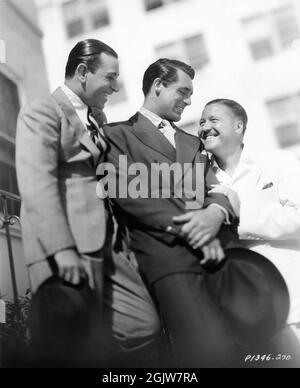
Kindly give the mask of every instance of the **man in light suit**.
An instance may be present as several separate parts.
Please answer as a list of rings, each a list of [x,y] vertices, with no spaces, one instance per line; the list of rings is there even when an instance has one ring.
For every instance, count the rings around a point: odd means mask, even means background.
[[[54,92],[50,97],[32,102],[22,110],[18,121],[16,161],[19,186],[22,199],[22,226],[24,246],[32,290],[34,294],[32,309],[32,341],[47,362],[62,365],[90,365],[98,362],[97,354],[93,360],[93,352],[97,353],[97,334],[103,339],[98,348],[105,357],[100,360],[109,363],[111,357],[103,351],[105,334],[101,333],[104,303],[104,259],[108,261],[109,266],[105,291],[106,304],[114,311],[113,322],[120,331],[125,342],[129,333],[136,328],[136,346],[146,338],[145,343],[153,327],[148,323],[155,320],[155,308],[146,292],[137,272],[130,267],[129,260],[121,253],[112,256],[113,224],[105,203],[96,197],[96,167],[108,147],[101,128],[106,119],[103,110],[109,95],[117,91],[117,79],[119,75],[118,55],[112,48],[97,40],[89,39],[79,42],[70,52],[66,68],[65,85]],[[123,311],[125,299],[131,303],[135,302],[144,313],[140,318],[135,310],[130,314]],[[148,330],[144,329],[147,321]]]
[[[227,99],[218,99],[208,103],[203,111],[200,123],[200,130],[205,149],[213,155],[213,167],[221,185],[215,186],[212,192],[225,194],[229,198],[240,217],[239,236],[245,246],[263,255],[272,261],[280,271],[286,281],[289,291],[291,303],[287,326],[277,339],[279,352],[286,354],[292,353],[293,360],[299,368],[300,362],[300,285],[299,281],[300,271],[300,164],[296,157],[287,151],[277,150],[267,150],[259,147],[254,151],[250,151],[244,141],[248,119],[245,109],[238,102]]]
[[[239,248],[235,231],[235,214],[226,197],[219,194],[207,194],[208,189],[217,181],[207,162],[207,158],[201,155],[201,144],[199,139],[184,132],[175,126],[174,122],[179,121],[184,110],[192,101],[194,70],[178,60],[160,59],[146,70],[143,81],[144,104],[140,111],[127,121],[108,125],[103,128],[109,141],[106,167],[100,164],[97,171],[99,175],[104,175],[105,167],[110,172],[108,186],[104,184],[113,205],[116,217],[124,222],[129,230],[132,249],[135,253],[141,273],[158,307],[165,330],[169,336],[172,349],[179,366],[193,367],[206,366],[229,366],[241,360],[236,336],[238,331],[247,337],[250,330],[257,335],[278,329],[269,327],[267,322],[274,301],[280,299],[271,297],[273,287],[257,263],[258,255]],[[157,164],[172,167],[176,163],[180,167],[188,166],[188,170],[183,169],[178,183],[171,177],[153,185],[151,173]],[[125,155],[129,167],[140,171],[140,186],[143,194],[136,195],[131,190],[137,185],[121,161]],[[184,195],[178,196],[175,189],[183,180],[184,185],[193,182],[197,185],[196,195],[190,190],[184,190]],[[117,192],[110,184],[114,170]],[[169,196],[157,195],[169,188]],[[273,266],[266,262],[267,272],[273,271]],[[276,283],[279,278],[275,270]],[[213,264],[208,269],[204,266],[209,264]],[[224,261],[225,255],[229,261]]]

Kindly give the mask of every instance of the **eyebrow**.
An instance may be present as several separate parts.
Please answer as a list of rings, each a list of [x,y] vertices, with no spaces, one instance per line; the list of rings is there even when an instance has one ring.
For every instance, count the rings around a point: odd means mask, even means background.
[[[107,75],[110,75],[119,76],[120,74],[116,72],[108,72]]]
[[[184,90],[191,93],[192,94],[193,94],[193,90],[187,87],[181,87],[177,88],[180,90]]]
[[[208,119],[202,118],[199,120],[199,123],[203,122],[207,120],[214,120],[214,119],[218,120],[219,119],[215,116],[210,116]]]

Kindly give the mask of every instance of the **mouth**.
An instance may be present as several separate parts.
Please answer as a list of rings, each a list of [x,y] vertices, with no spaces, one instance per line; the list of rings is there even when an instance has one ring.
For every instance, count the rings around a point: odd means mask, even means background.
[[[219,132],[214,129],[207,131],[202,131],[200,135],[200,138],[204,141],[209,141],[213,140],[219,136],[220,134]]]
[[[175,113],[182,114],[184,110],[184,108],[179,106],[175,106],[174,110],[177,112]]]

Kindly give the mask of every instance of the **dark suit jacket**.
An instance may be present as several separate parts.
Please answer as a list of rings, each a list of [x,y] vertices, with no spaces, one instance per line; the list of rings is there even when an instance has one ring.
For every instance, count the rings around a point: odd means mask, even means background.
[[[96,166],[100,158],[100,152],[89,136],[70,102],[60,88],[50,97],[32,102],[23,108],[18,119],[16,150],[16,164],[19,187],[22,198],[22,229],[26,260],[29,266],[38,262],[42,262],[47,258],[64,249],[74,247],[80,253],[88,253],[98,251],[104,244],[106,232],[106,217],[104,203],[96,197]]]
[[[111,195],[111,200],[115,207],[116,212],[129,229],[133,249],[136,253],[138,262],[141,270],[150,283],[167,274],[177,272],[200,272],[204,271],[199,264],[199,252],[192,251],[187,246],[178,236],[179,229],[172,222],[172,217],[182,214],[186,211],[187,198],[176,198],[174,194],[174,183],[171,179],[171,198],[115,198]],[[208,189],[212,183],[217,183],[215,176],[208,164],[207,157],[200,154],[201,144],[198,138],[177,129],[176,140],[176,150],[153,124],[139,112],[128,121],[108,125],[104,127],[104,131],[109,141],[110,145],[107,157],[107,162],[112,163],[115,167],[117,174],[117,181],[124,179],[124,169],[119,164],[119,155],[127,155],[128,165],[132,163],[143,163],[150,173],[151,163],[164,163],[171,165],[176,162],[182,164],[190,162],[194,169],[197,163],[200,168],[201,174],[197,183],[203,187],[202,207],[205,208],[214,203],[221,205],[227,210],[233,223],[235,219],[234,212],[229,202],[225,196],[216,194],[207,194]],[[224,246],[230,244],[235,237],[229,227],[224,227],[221,237]],[[127,185],[132,182],[133,176],[127,180]],[[167,233],[166,228],[172,226],[172,230]],[[150,196],[150,187],[147,195]],[[100,172],[100,165],[97,171]]]

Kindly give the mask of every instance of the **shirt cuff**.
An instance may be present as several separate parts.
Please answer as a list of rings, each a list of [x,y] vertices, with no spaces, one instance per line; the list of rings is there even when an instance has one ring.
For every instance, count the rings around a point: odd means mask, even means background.
[[[227,225],[231,225],[229,214],[227,210],[222,206],[218,204],[214,203],[212,205],[211,203],[208,207],[214,206],[219,208],[224,214],[225,215],[225,219],[224,224]]]

